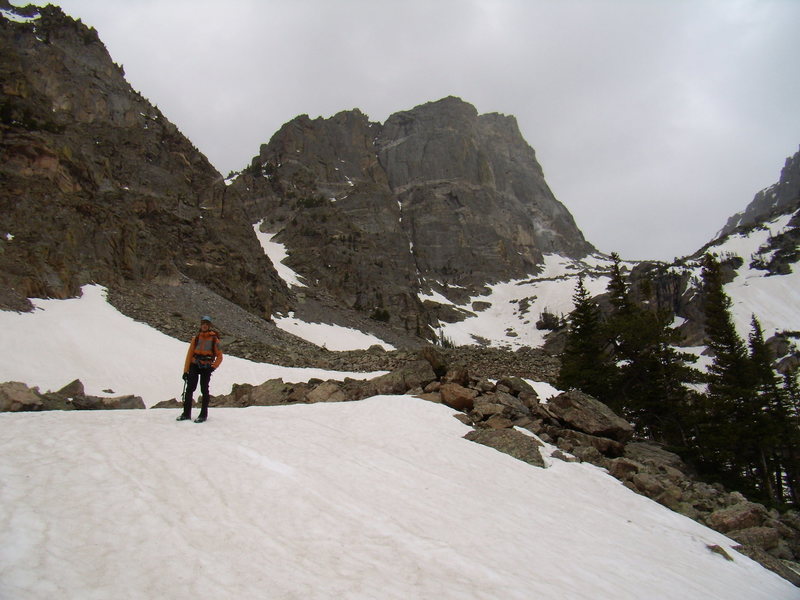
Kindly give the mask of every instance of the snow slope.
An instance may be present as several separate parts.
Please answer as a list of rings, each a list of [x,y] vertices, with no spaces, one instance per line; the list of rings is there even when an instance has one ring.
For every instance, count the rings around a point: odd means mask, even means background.
[[[732,300],[732,315],[738,332],[745,340],[749,334],[752,314],[758,317],[764,330],[765,338],[769,338],[777,331],[800,331],[800,273],[795,266],[794,272],[784,275],[768,275],[766,271],[749,268],[750,263],[759,253],[759,249],[766,244],[769,237],[778,235],[786,231],[793,214],[785,214],[746,234],[731,235],[709,250],[720,255],[735,255],[744,259],[744,264],[737,272],[736,278],[725,286],[725,290]]]
[[[83,381],[87,394],[104,397],[131,394],[141,396],[147,406],[179,396],[182,392],[182,374],[189,340],[177,340],[121,314],[106,301],[106,290],[100,286],[83,286],[81,298],[62,300],[33,300],[36,309],[30,313],[0,312],[0,328],[8,341],[0,350],[0,381],[18,381],[37,386],[43,391],[59,389],[76,378]],[[282,378],[287,382],[303,382],[313,378],[342,380],[346,377],[368,379],[382,373],[331,372],[319,369],[285,367],[255,362],[227,355],[212,379],[212,394],[228,394],[234,383],[257,385],[269,379]],[[349,339],[345,333],[339,333],[344,340]]]
[[[609,269],[610,261],[598,256],[579,261],[552,254],[547,256],[541,272],[530,278],[488,285],[489,293],[472,297],[464,305],[455,305],[437,292],[421,295],[420,299],[430,299],[440,303],[450,304],[473,314],[462,321],[455,323],[440,322],[436,333],[457,345],[472,345],[481,340],[486,341],[492,346],[514,349],[525,346],[538,347],[544,344],[545,330],[538,330],[535,325],[543,312],[559,315],[567,315],[574,307],[572,299],[579,276],[584,274],[584,283],[591,296],[605,293],[609,278],[603,273]],[[481,309],[473,307],[476,302],[488,304],[489,308]]]
[[[407,396],[383,396],[361,402],[213,410],[207,424],[177,423],[171,410],[26,413],[0,413],[0,597],[21,600],[60,598],[186,598],[407,599],[411,598],[599,600],[675,599],[774,600],[798,598],[798,589],[731,549],[733,541],[628,490],[598,467],[549,459],[550,467],[542,470],[461,438],[469,429],[452,417],[451,409]],[[706,547],[717,544],[734,558],[729,562]]]
[[[584,274],[584,282],[590,294],[596,296],[606,292],[611,261],[599,255],[577,260],[546,254],[542,272],[526,279],[488,285],[489,293],[471,298],[463,305],[456,305],[437,292],[422,294],[420,298],[452,305],[473,314],[461,322],[438,324],[437,333],[458,345],[467,345],[482,340],[493,346],[515,349],[524,346],[538,347],[544,344],[546,331],[537,330],[535,325],[542,313],[547,312],[557,315],[567,315],[574,307],[572,298],[579,275]],[[723,256],[740,256],[744,262],[733,281],[724,286],[732,301],[732,314],[738,333],[747,340],[753,313],[760,319],[766,339],[780,331],[800,331],[800,272],[796,271],[784,275],[769,275],[766,271],[749,268],[753,258],[765,257],[761,250],[770,238],[788,230],[792,214],[785,214],[747,232],[728,236],[709,248],[709,252]],[[696,285],[700,285],[702,268],[700,260],[675,268],[689,272]],[[487,303],[489,308],[476,307],[475,302]],[[635,263],[627,263],[629,269]]]
[[[259,242],[266,256],[270,259],[278,274],[289,286],[298,287],[307,287],[301,280],[301,276],[282,262],[288,257],[285,245],[272,240],[278,233],[266,233],[261,231],[263,220],[253,225],[254,231]]]
[[[323,323],[313,323],[305,322],[295,317],[292,312],[287,317],[276,316],[272,317],[275,323],[279,328],[300,338],[333,351],[343,351],[369,348],[373,345],[377,345],[387,350],[395,350],[394,346],[371,334],[333,324]]]

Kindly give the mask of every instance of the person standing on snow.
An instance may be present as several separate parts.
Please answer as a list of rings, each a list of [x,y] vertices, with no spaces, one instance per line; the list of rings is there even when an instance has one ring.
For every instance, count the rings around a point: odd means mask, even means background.
[[[184,367],[183,378],[187,383],[184,395],[183,413],[176,420],[181,421],[191,419],[191,412],[193,400],[193,395],[199,379],[201,389],[202,399],[201,413],[194,422],[199,423],[205,422],[207,418],[209,399],[209,384],[212,372],[219,366],[223,359],[218,332],[213,329],[210,316],[202,316],[199,333],[192,338],[187,354]]]

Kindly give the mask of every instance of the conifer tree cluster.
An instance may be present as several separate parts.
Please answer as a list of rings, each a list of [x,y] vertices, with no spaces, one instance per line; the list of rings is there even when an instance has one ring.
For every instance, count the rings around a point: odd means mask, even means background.
[[[789,504],[800,505],[800,420],[796,380],[793,375],[779,376],[773,368],[771,354],[764,340],[762,328],[757,318],[753,315],[748,344],[737,333],[730,314],[731,300],[724,292],[719,263],[715,257],[706,255],[703,265],[703,290],[707,343],[715,358],[709,368],[707,393],[703,397],[702,409],[696,415],[697,431],[696,456],[698,466],[709,475],[766,503],[776,506]]]
[[[754,316],[748,345],[738,336],[730,312],[730,300],[724,292],[719,263],[711,256],[705,258],[703,268],[703,293],[707,343],[715,359],[705,375],[692,366],[697,357],[678,350],[679,334],[671,327],[672,315],[652,309],[645,289],[639,291],[644,301],[634,302],[618,256],[614,253],[608,289],[608,306],[604,311],[588,292],[582,278],[576,286],[559,381],[562,389],[577,388],[598,398],[634,424],[640,436],[665,443],[695,465],[702,474],[770,505],[800,504],[800,409],[796,377],[781,378],[772,367],[772,359],[758,320]]]

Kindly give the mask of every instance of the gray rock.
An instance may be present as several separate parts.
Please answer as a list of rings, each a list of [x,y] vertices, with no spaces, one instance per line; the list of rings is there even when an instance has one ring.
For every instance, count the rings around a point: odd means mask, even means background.
[[[319,384],[307,394],[306,401],[310,403],[323,402],[340,402],[345,401],[347,397],[336,382],[330,381]]]
[[[524,392],[537,397],[537,395],[533,387],[521,378],[519,377],[505,377],[498,380],[497,385],[503,385],[510,389],[513,394],[517,396]]]
[[[637,473],[632,476],[631,480],[637,490],[638,490],[649,497],[654,498],[656,497],[665,491],[664,485],[655,477],[646,473]]]
[[[0,384],[0,412],[12,412],[35,411],[42,410],[42,400],[38,394],[23,383],[17,382],[7,382]]]
[[[483,429],[470,431],[464,438],[494,448],[513,457],[538,467],[546,467],[539,449],[542,445],[532,437],[513,429]]]
[[[621,456],[624,452],[624,445],[621,443],[608,438],[589,435],[578,431],[568,430],[562,430],[559,436],[559,446],[569,451],[571,451],[569,446],[576,447],[580,446],[593,447],[605,456],[614,458]]]
[[[595,448],[591,446],[576,446],[571,452],[572,454],[583,462],[588,462],[595,465],[603,467],[607,466],[607,459]]]
[[[626,421],[618,416],[605,405],[592,397],[576,390],[572,390],[563,393],[549,400],[547,407],[548,411],[570,427],[591,435],[610,438],[622,442],[628,441],[633,436],[633,427]]]
[[[708,525],[714,529],[723,533],[731,531],[747,529],[761,526],[768,517],[768,513],[762,505],[746,502],[731,507],[712,512],[707,518]]]
[[[282,379],[271,379],[257,386],[249,384],[234,384],[230,394],[214,396],[209,405],[216,407],[274,406],[287,403],[287,399],[293,387],[292,384],[284,383]]]
[[[752,527],[744,529],[731,531],[727,533],[728,536],[744,545],[753,546],[767,551],[777,547],[781,537],[778,531],[774,528],[761,526],[763,527]]]
[[[616,478],[624,481],[632,478],[637,473],[644,468],[644,466],[632,460],[620,457],[612,459],[608,469],[610,474]]]
[[[632,442],[625,445],[625,457],[643,464],[648,464],[656,466],[668,466],[680,472],[686,472],[687,468],[681,458],[676,454],[667,451],[657,444],[650,442]]]
[[[495,414],[482,423],[482,426],[491,429],[506,429],[514,427],[514,423],[509,419],[498,414]]]
[[[416,360],[408,363],[396,370],[365,382],[362,387],[362,397],[387,394],[402,394],[417,387],[423,388],[437,378],[430,363],[426,360]]]

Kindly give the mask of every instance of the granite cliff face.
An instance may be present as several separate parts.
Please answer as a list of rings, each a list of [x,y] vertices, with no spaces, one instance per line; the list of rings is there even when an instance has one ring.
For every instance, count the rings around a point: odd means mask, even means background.
[[[162,113],[127,84],[122,68],[113,63],[96,32],[52,7],[19,9],[0,2],[0,211],[0,306],[24,309],[28,296],[66,297],[76,295],[83,284],[97,282],[116,290],[142,290],[145,283],[156,297],[173,297],[157,286],[199,285],[261,317],[295,310],[308,319],[333,321],[373,331],[388,340],[391,331],[405,339],[431,338],[437,323],[461,319],[468,311],[423,298],[433,291],[461,301],[490,283],[536,274],[548,252],[578,258],[593,252],[564,206],[552,196],[532,148],[522,138],[514,118],[497,114],[479,115],[474,107],[452,96],[392,115],[384,124],[374,123],[356,109],[321,120],[300,116],[283,126],[230,185]],[[252,229],[255,222],[288,248],[287,264],[302,276],[308,287],[289,290],[264,254]]]
[[[791,157],[787,158],[777,183],[757,193],[751,203],[741,212],[731,216],[719,234],[720,237],[730,234],[740,227],[749,227],[763,221],[772,215],[784,212],[800,204],[800,151]]]
[[[15,9],[5,2],[0,22],[0,252],[0,305],[24,309],[27,296],[66,297],[78,294],[80,285],[94,281],[111,287],[129,282],[156,281],[172,284],[192,279],[260,315],[269,316],[274,308],[285,306],[288,292],[262,251],[242,210],[206,158],[152,105],[128,85],[121,68],[112,61],[95,31],[64,15],[58,7]]]
[[[441,306],[419,301],[417,293],[434,290],[452,297],[462,297],[489,282],[520,278],[538,271],[546,252],[579,258],[593,252],[570,215],[549,190],[532,148],[523,140],[514,118],[495,114],[479,115],[473,106],[451,97],[392,115],[384,124],[374,123],[357,110],[340,113],[329,119],[298,117],[280,129],[230,187],[242,196],[253,223],[265,219],[262,230],[277,234],[274,240],[286,244],[289,254],[288,264],[304,277],[310,285],[348,307],[363,310],[419,334],[436,318],[458,318]]]

